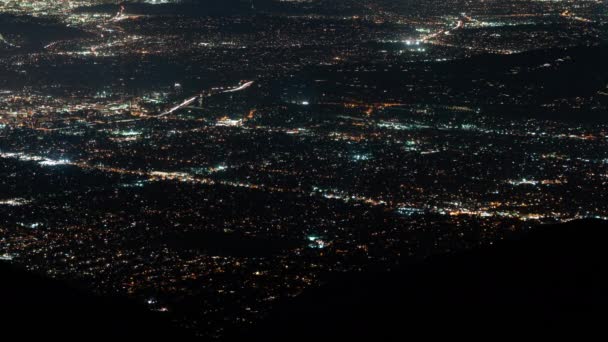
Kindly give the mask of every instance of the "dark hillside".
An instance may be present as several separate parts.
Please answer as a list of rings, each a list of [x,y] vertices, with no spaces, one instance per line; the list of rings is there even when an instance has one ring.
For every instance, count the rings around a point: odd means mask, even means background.
[[[605,309],[608,304],[608,270],[605,266],[605,245],[608,235],[608,224],[592,221],[581,221],[558,226],[549,226],[540,228],[519,241],[512,241],[458,255],[438,257],[424,264],[410,267],[396,273],[355,275],[337,280],[320,289],[309,292],[280,308],[250,336],[254,340],[260,339],[277,340],[373,340],[378,341],[404,339],[409,336],[482,337],[486,336],[531,334],[538,335],[557,335],[565,331],[577,333],[596,333],[602,331],[608,314]]]
[[[0,264],[0,325],[4,333],[25,340],[29,338],[43,338],[47,340],[75,340],[84,341],[92,339],[105,341],[122,339],[151,339],[156,338],[181,340],[189,340],[189,336],[173,328],[167,317],[149,311],[144,307],[130,301],[121,299],[97,297],[84,292],[68,284],[21,271],[6,264]]]
[[[480,337],[495,334],[514,336],[521,334],[556,335],[565,332],[600,333],[607,316],[605,308],[608,304],[608,270],[604,265],[605,244],[608,237],[608,224],[595,221],[580,221],[562,225],[541,227],[519,240],[502,242],[494,246],[459,254],[436,257],[425,263],[405,267],[401,271],[390,273],[357,274],[340,277],[319,289],[309,291],[294,300],[282,303],[270,317],[252,331],[234,333],[229,340],[303,341],[308,340],[400,340],[410,336],[447,336]],[[164,338],[182,341],[191,339],[187,334],[172,327],[167,317],[156,315],[129,301],[91,296],[71,286],[17,270],[5,264],[0,264],[0,301],[2,305],[2,325],[5,332],[26,337],[55,337],[69,340],[93,337],[105,339],[124,338]]]

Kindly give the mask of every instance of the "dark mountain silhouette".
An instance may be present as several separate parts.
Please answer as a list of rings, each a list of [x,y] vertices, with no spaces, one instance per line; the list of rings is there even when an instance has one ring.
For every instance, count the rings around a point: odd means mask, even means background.
[[[600,221],[578,221],[562,225],[540,227],[516,240],[500,242],[494,245],[456,254],[433,257],[426,262],[405,266],[402,270],[389,273],[372,273],[340,275],[320,288],[311,290],[296,298],[279,304],[270,316],[251,330],[232,332],[226,340],[275,341],[334,340],[403,340],[417,336],[438,337],[456,337],[553,336],[569,332],[578,334],[601,333],[607,315],[608,299],[608,270],[605,266],[605,245],[608,240],[608,224]],[[167,316],[158,315],[126,299],[114,299],[92,296],[71,285],[21,271],[5,264],[0,264],[0,286],[1,320],[4,333],[24,337],[60,338],[69,340],[96,337],[104,339],[125,338],[164,338],[178,341],[193,340],[188,334],[172,326]]]
[[[402,340],[416,336],[439,337],[470,337],[493,338],[500,336],[553,336],[565,333],[602,333],[608,314],[608,269],[605,265],[605,246],[608,236],[608,224],[594,221],[579,221],[563,225],[540,227],[518,241],[505,241],[492,246],[454,255],[436,257],[422,264],[405,267],[399,272],[344,276],[282,305],[264,322],[253,331],[242,335],[252,339],[300,341],[329,340],[371,340],[375,341]]]
[[[14,336],[24,340],[38,338],[49,340],[74,340],[84,341],[94,339],[104,341],[147,338],[174,339],[178,341],[190,341],[190,335],[173,327],[168,317],[150,311],[146,308],[126,299],[101,297],[92,295],[75,286],[59,281],[51,280],[39,275],[28,273],[6,264],[0,264],[0,326],[5,336]]]

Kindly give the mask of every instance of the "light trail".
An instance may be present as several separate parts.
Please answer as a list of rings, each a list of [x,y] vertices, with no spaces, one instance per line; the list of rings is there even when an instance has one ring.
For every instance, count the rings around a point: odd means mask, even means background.
[[[236,88],[227,90],[222,92],[223,93],[229,93],[238,92],[246,89],[250,87],[254,84],[254,81],[249,81],[240,86]]]
[[[162,113],[154,117],[158,118],[166,116],[171,114],[175,112],[180,109],[184,108],[195,102],[198,98],[207,98],[218,94],[239,92],[247,89],[251,87],[256,81],[249,81],[235,88],[230,89],[222,91],[218,93],[211,93],[205,94],[204,92],[199,95],[194,96],[185,100],[181,103]]]
[[[199,98],[199,95],[198,95],[196,96],[195,96],[186,100],[180,104],[164,112],[157,116],[155,117],[161,117],[172,114],[174,112],[180,109],[189,105],[195,101]]]
[[[4,43],[10,47],[16,48],[20,48],[21,47],[16,45],[9,42],[0,32],[0,42]]]
[[[54,42],[53,42],[45,46],[44,45],[44,49],[48,49],[54,46],[60,42],[62,41],[56,41]]]

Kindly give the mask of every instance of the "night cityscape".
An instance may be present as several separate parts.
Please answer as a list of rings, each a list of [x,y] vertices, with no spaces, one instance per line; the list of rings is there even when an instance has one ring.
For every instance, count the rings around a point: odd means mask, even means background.
[[[390,273],[440,257],[493,247],[548,227],[607,224],[608,209],[608,3],[597,0],[0,0],[0,264],[52,281],[65,282],[92,296],[125,299],[181,332],[202,341],[223,341],[239,334],[262,329],[290,303],[310,298],[337,278]]]

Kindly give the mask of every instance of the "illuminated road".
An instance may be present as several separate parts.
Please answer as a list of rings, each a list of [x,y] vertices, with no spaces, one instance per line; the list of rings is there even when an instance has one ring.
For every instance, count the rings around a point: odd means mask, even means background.
[[[6,40],[4,36],[0,33],[0,43],[3,43],[9,46],[9,47],[18,48],[20,47],[18,46],[13,44],[7,40]]]
[[[223,93],[229,93],[238,92],[246,89],[250,87],[254,84],[254,81],[249,81],[240,86],[236,88],[227,90],[222,92]]]
[[[198,96],[195,96],[186,100],[180,104],[164,112],[157,116],[157,117],[161,117],[172,114],[174,112],[191,104],[198,99],[200,95],[196,95]]]
[[[158,115],[155,117],[163,117],[171,114],[175,112],[180,109],[187,107],[201,97],[203,98],[225,93],[233,93],[242,91],[247,89],[253,85],[255,81],[249,81],[235,88],[230,89],[217,92],[212,92],[205,94],[204,92],[199,95],[189,98],[185,100],[181,103]]]

